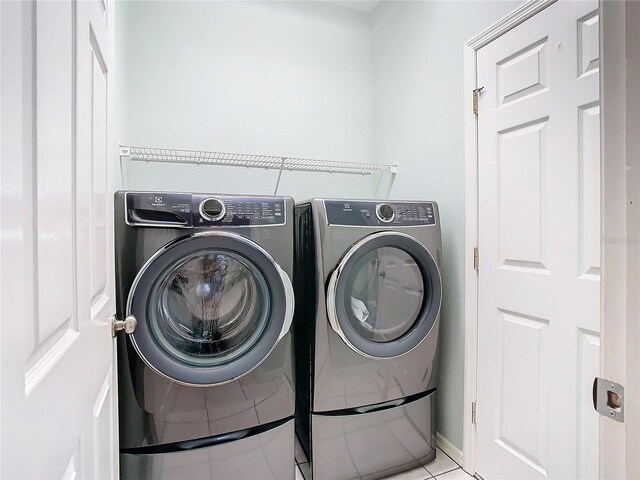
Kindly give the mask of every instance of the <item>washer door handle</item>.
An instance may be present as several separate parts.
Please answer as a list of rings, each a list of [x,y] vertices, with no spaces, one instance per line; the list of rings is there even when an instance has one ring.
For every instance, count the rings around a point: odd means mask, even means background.
[[[111,319],[112,327],[112,336],[115,337],[119,331],[124,330],[126,334],[131,334],[135,332],[137,325],[137,320],[135,316],[131,315],[127,315],[124,320],[118,320],[116,315],[112,315]]]

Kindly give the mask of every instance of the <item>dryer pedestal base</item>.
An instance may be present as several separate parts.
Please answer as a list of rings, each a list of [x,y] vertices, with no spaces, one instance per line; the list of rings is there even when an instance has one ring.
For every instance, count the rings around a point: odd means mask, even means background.
[[[372,480],[382,478],[426,464],[435,459],[436,452],[435,431],[435,405],[436,391],[427,396],[400,406],[367,413],[348,415],[311,415],[311,475],[319,480],[330,479],[361,479]]]

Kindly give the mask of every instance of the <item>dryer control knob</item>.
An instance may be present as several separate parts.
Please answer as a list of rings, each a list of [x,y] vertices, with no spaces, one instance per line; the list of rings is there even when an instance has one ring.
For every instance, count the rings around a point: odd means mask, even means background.
[[[383,222],[388,223],[394,219],[395,215],[393,208],[388,204],[379,204],[376,208],[376,214],[379,220]]]
[[[199,211],[202,217],[210,221],[217,221],[223,218],[226,214],[226,210],[224,202],[218,198],[214,197],[208,197],[201,202],[199,209]]]

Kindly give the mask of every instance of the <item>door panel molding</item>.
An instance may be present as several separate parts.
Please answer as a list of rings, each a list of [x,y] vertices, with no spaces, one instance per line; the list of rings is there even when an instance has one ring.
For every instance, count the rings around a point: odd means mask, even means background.
[[[478,181],[477,158],[477,118],[474,112],[472,91],[483,86],[477,84],[476,58],[477,51],[556,2],[558,0],[530,0],[468,41],[464,47],[464,104],[465,126],[465,273],[464,283],[465,287],[464,299],[465,325],[465,338],[463,428],[463,468],[470,473],[475,473],[475,426],[472,420],[475,416],[473,406],[476,399],[477,327],[477,308],[478,270],[474,268],[474,250],[478,245]]]
[[[468,41],[464,46],[465,144],[465,344],[464,377],[463,468],[470,473],[475,473],[475,440],[476,430],[474,408],[477,396],[478,312],[478,271],[474,266],[474,249],[478,247],[479,238],[478,175],[478,134],[477,117],[474,111],[474,90],[483,88],[478,82],[476,57],[479,50],[555,3],[557,0],[531,0]],[[522,63],[521,67],[530,77],[526,85],[506,87],[502,85],[505,95],[495,97],[498,104],[515,103],[519,100],[546,93],[545,72],[538,67],[537,80],[531,69],[536,65],[526,65],[528,57],[544,57],[545,39],[540,39],[503,60],[500,64],[503,68],[498,73],[506,74],[508,68],[518,68],[516,60]],[[596,80],[600,64],[592,47],[594,34],[598,29],[599,11],[580,17],[578,24],[578,69],[575,78],[592,77]],[[576,277],[597,281],[600,273],[600,265],[591,253],[593,239],[587,236],[593,226],[581,221],[582,235],[580,239],[582,255],[580,265],[576,265]],[[504,268],[519,269],[524,265],[506,260]],[[581,190],[586,194],[589,189],[588,179],[581,178]],[[580,158],[580,162],[588,163],[590,159]]]
[[[549,6],[558,0],[530,0],[477,35],[465,43],[465,50],[468,48],[475,51],[485,46]],[[465,81],[468,72],[465,68]]]
[[[115,354],[109,318],[114,313],[113,216],[111,199],[115,153],[112,130],[112,85],[106,72],[96,67],[102,78],[93,75],[90,41],[100,48],[104,67],[113,66],[113,28],[107,29],[105,8],[112,12],[112,1],[37,1],[0,3],[0,48],[2,52],[2,76],[0,88],[2,128],[0,132],[2,197],[0,226],[2,295],[0,360],[3,392],[0,405],[2,419],[0,473],[3,478],[113,478],[117,471],[117,398],[113,387]],[[94,88],[94,79],[102,81],[101,88]],[[94,178],[100,187],[93,192]],[[100,154],[91,156],[94,146]]]

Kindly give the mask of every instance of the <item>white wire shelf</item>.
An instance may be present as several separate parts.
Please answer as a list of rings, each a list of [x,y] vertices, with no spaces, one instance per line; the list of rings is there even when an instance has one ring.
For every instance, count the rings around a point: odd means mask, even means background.
[[[134,146],[120,145],[120,156],[137,161],[195,164],[218,165],[281,170],[369,175],[374,172],[384,172],[396,174],[398,163],[388,164],[367,163],[332,161],[294,157],[216,152],[210,151]]]

